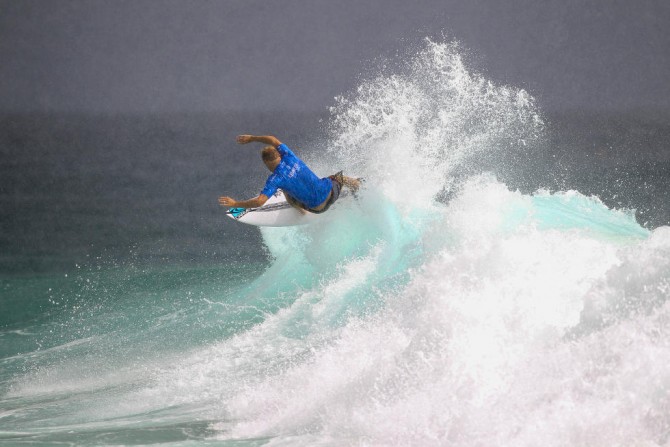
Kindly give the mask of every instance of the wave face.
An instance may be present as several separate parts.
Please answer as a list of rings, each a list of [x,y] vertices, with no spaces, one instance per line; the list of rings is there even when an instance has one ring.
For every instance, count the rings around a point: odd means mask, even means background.
[[[532,98],[524,91],[496,85],[468,71],[456,45],[430,42],[396,72],[369,79],[333,106],[327,165],[338,165],[367,179],[357,200],[339,201],[317,225],[260,230],[272,263],[259,274],[245,275],[243,265],[192,275],[172,272],[108,291],[103,281],[122,284],[117,278],[82,284],[93,297],[115,296],[113,306],[102,298],[82,312],[74,307],[60,329],[61,339],[43,351],[17,357],[25,372],[16,375],[2,399],[12,406],[0,417],[5,438],[18,431],[39,441],[45,432],[69,442],[122,443],[137,439],[167,442],[208,441],[234,445],[411,445],[429,446],[524,445],[566,446],[663,445],[670,441],[670,227],[648,230],[637,223],[632,212],[607,208],[600,200],[571,190],[523,194],[479,168],[492,160],[519,164],[513,152],[541,138],[544,126]],[[70,432],[94,434],[68,439]]]

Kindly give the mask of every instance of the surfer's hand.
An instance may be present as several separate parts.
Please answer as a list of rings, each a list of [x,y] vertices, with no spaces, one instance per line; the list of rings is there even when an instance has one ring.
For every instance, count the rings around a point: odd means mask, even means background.
[[[237,142],[240,144],[246,144],[252,142],[252,135],[240,135],[238,136],[237,137]]]
[[[234,207],[237,201],[230,197],[224,196],[223,196],[219,198],[219,204],[222,206],[230,207]]]

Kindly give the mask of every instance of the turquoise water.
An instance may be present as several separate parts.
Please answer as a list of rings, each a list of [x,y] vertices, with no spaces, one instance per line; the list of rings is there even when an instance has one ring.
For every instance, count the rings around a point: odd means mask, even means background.
[[[409,62],[409,71],[367,80],[355,94],[337,99],[329,126],[328,147],[304,153],[316,170],[336,165],[367,179],[357,199],[341,200],[314,225],[286,228],[245,228],[219,214],[216,226],[224,235],[216,253],[198,263],[166,257],[111,259],[93,258],[70,269],[6,274],[0,281],[0,445],[422,445],[541,445],[558,446],[665,445],[670,424],[668,415],[670,284],[670,227],[639,225],[633,210],[608,206],[599,198],[570,188],[521,191],[484,167],[492,158],[503,164],[510,147],[540,138],[545,128],[532,98],[521,90],[495,85],[467,70],[454,46],[430,43]],[[208,231],[188,238],[196,252]]]

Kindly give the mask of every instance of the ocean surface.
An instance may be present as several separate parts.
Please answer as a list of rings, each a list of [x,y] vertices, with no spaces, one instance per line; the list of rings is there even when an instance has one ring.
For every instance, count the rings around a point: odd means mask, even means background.
[[[457,45],[426,42],[424,47],[363,77],[358,85],[334,99],[332,109],[305,116],[281,112],[153,115],[0,115],[0,445],[339,446],[666,446],[670,441],[670,112],[544,111],[530,94],[514,86],[499,85],[473,70]],[[274,133],[323,176],[338,170],[367,180],[357,199],[341,200],[313,226],[257,229],[227,220],[217,202],[219,194],[245,198],[257,195],[267,175],[256,146],[233,143],[238,133]]]

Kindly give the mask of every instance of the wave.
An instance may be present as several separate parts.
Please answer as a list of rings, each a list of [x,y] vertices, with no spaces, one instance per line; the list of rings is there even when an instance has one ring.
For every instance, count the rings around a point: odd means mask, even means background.
[[[15,380],[6,397],[15,400],[49,399],[67,393],[69,403],[50,423],[64,431],[75,424],[122,427],[207,421],[200,439],[280,445],[597,445],[666,444],[670,433],[669,368],[670,227],[649,230],[637,224],[633,211],[610,209],[597,198],[574,191],[539,191],[529,194],[511,188],[483,168],[487,162],[516,163],[534,141],[541,139],[544,125],[531,97],[524,91],[496,85],[467,70],[457,45],[430,42],[397,73],[367,80],[350,96],[337,99],[330,125],[329,161],[367,178],[357,200],[341,200],[314,226],[261,229],[272,262],[259,276],[222,290],[211,286],[214,280],[169,289],[167,302],[188,296],[190,304],[164,310],[160,321],[138,329],[119,322],[120,340],[94,368],[85,368],[90,354],[41,365]],[[152,349],[129,350],[142,357],[129,360],[127,345],[147,346],[147,332],[154,334]],[[219,327],[218,337],[191,337],[205,328]],[[134,312],[129,304],[116,310],[124,317]],[[113,345],[94,338],[101,352]]]
[[[666,304],[670,274],[670,228],[659,228],[651,233],[638,225],[631,214],[608,209],[599,200],[572,192],[528,196],[514,192],[492,178],[478,177],[463,185],[460,193],[417,231],[405,247],[382,237],[367,252],[342,261],[337,274],[321,279],[315,287],[296,293],[296,302],[240,338],[222,344],[227,359],[230,347],[242,342],[264,372],[253,371],[225,400],[226,418],[235,422],[216,425],[225,438],[276,437],[277,444],[346,443],[364,442],[373,445],[574,444],[576,438],[592,445],[663,440],[668,422],[663,390],[670,375],[657,359],[670,355],[664,340],[668,330],[662,322],[670,315]],[[388,286],[384,276],[374,277],[397,259],[408,259],[395,250],[416,253],[402,280]],[[374,312],[360,313],[361,297],[383,303]],[[346,323],[332,325],[334,315]]]

